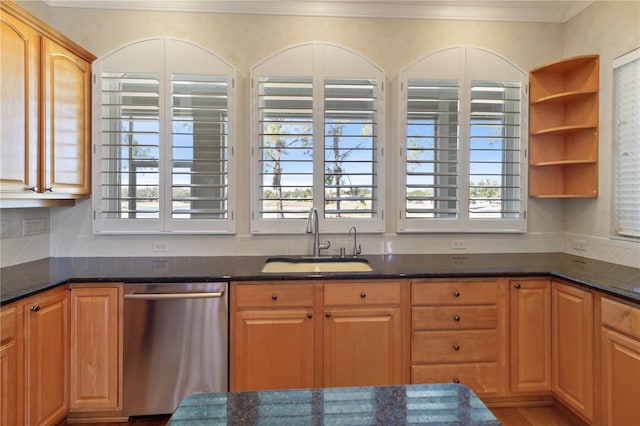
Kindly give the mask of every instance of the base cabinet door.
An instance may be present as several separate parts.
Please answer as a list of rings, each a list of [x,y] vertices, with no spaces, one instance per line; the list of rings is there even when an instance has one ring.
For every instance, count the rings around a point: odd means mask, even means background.
[[[326,310],[324,322],[324,387],[355,386],[375,386],[400,384],[402,380],[402,366],[399,349],[401,344],[400,308],[334,308]]]
[[[298,309],[285,310],[236,311],[233,341],[231,352],[231,391],[273,389],[308,388],[314,387],[314,366],[315,362],[314,327],[313,311],[309,309]]]
[[[593,414],[593,334],[594,330],[593,321],[593,296],[591,292],[557,282],[552,283],[552,322],[553,326],[552,341],[553,354],[552,363],[552,382],[554,395],[586,420],[591,421]]]
[[[640,308],[605,298],[601,298],[601,316],[600,339],[601,354],[600,377],[601,403],[601,424],[606,426],[629,425],[640,425],[640,401],[638,396],[640,392]]]
[[[25,425],[48,425],[55,424],[66,416],[69,405],[69,388],[68,384],[69,370],[69,337],[68,326],[69,322],[68,291],[64,286],[29,298],[23,305],[24,326],[25,334],[26,404],[26,414]]]
[[[74,414],[79,413],[121,415],[122,401],[122,286],[99,287],[94,284],[86,287],[74,284],[70,292],[71,328],[70,413]]]
[[[23,409],[22,411],[23,402],[21,397],[22,389],[22,379],[24,371],[22,367],[21,334],[21,327],[20,312],[19,307],[12,305],[2,308],[0,315],[0,426],[12,426],[22,424]]]
[[[551,391],[551,283],[547,280],[515,280],[510,282],[510,368],[511,375],[510,384],[510,392],[515,393],[547,393]]]

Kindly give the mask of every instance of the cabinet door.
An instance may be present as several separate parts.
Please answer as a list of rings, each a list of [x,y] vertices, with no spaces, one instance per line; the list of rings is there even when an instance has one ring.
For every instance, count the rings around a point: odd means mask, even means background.
[[[546,280],[522,280],[520,281],[511,281],[510,294],[510,318],[511,392],[532,392],[549,392],[551,388],[551,289],[550,282]]]
[[[367,386],[400,384],[402,380],[400,308],[372,308],[332,309],[326,308],[324,328],[324,387],[347,386]]]
[[[45,174],[44,179],[45,191],[68,194],[89,194],[90,180],[90,101],[90,89],[91,69],[89,64],[62,46],[45,38],[43,44],[44,75],[43,79],[44,107],[44,146],[45,152],[43,169]]]
[[[121,363],[121,320],[122,310],[120,287],[100,288],[72,288],[71,293],[71,338],[70,408],[72,412],[121,411],[121,378],[122,374]]]
[[[37,108],[38,94],[39,47],[40,37],[36,31],[7,13],[1,13],[0,18],[0,87],[0,129],[0,191],[23,193],[31,188],[35,190],[37,185],[38,149],[38,112]]]
[[[314,362],[315,356],[313,310],[307,309],[283,310],[261,310],[239,311],[235,313],[233,332],[231,339],[230,365],[231,391],[271,389],[304,388],[314,387]]]
[[[27,373],[26,386],[26,393],[27,415],[26,424],[33,425],[55,424],[59,420],[65,417],[69,406],[68,394],[69,354],[68,319],[68,293],[66,289],[60,288],[32,297],[24,306],[25,336],[25,365]]]
[[[593,409],[593,297],[590,292],[567,285],[554,282],[552,290],[552,313],[553,335],[552,382],[554,395],[588,420],[592,419]]]
[[[2,309],[0,316],[0,426],[11,426],[22,424],[23,402],[21,397],[23,372],[21,359],[23,355],[21,351],[19,308],[12,306]]]

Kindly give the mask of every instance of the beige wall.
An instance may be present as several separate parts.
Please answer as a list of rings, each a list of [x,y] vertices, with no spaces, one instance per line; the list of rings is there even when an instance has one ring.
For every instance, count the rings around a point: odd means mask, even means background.
[[[568,56],[584,53],[599,53],[610,58],[622,37],[626,51],[638,43],[634,35],[640,26],[634,7],[622,2],[607,2],[606,6],[596,3],[566,24],[520,23],[432,20],[334,18],[153,12],[52,8],[38,11],[52,26],[100,57],[127,43],[154,36],[169,36],[191,41],[211,50],[235,66],[238,72],[238,170],[249,170],[249,73],[252,66],[280,49],[303,42],[318,41],[333,43],[355,50],[380,66],[386,74],[386,134],[387,154],[385,162],[387,178],[386,235],[363,236],[363,253],[449,252],[452,240],[466,240],[467,252],[552,251],[569,251],[563,231],[565,227],[584,238],[608,235],[608,229],[599,218],[595,229],[591,229],[599,210],[608,203],[608,194],[597,200],[566,201],[530,199],[528,204],[528,233],[523,235],[395,235],[396,204],[394,179],[397,175],[397,76],[402,68],[433,51],[455,45],[471,45],[491,50],[503,56],[525,71]],[[296,253],[307,249],[308,238],[303,235],[286,237],[252,236],[249,231],[250,204],[248,176],[238,176],[237,201],[237,235],[229,237],[183,236],[163,237],[92,236],[91,231],[91,206],[89,201],[81,201],[73,209],[52,209],[51,256],[151,255],[151,242],[158,239],[169,240],[170,255],[203,254],[259,254]],[[609,176],[609,143],[605,141],[601,146],[602,165],[600,175]],[[332,236],[332,247],[340,248],[342,236]],[[601,194],[606,194],[609,183],[601,178]],[[624,263],[640,264],[640,255]],[[601,113],[601,124],[611,118]],[[636,245],[622,248],[632,252]],[[610,106],[601,103],[601,110]]]

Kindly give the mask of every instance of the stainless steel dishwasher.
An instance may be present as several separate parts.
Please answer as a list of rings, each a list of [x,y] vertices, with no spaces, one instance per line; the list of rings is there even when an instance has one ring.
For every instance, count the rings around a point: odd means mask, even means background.
[[[224,391],[228,391],[228,306],[227,283],[200,282],[196,283],[135,283],[125,284],[124,307],[124,358],[123,411],[126,416],[165,414],[173,413],[182,399],[191,394]]]

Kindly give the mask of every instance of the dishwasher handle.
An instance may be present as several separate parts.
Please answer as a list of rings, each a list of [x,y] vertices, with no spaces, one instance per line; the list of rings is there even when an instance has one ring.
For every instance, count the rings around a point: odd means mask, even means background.
[[[217,298],[221,298],[224,294],[224,292],[194,292],[190,293],[129,293],[124,295],[125,299],[154,300],[161,300],[184,299],[196,299]]]

